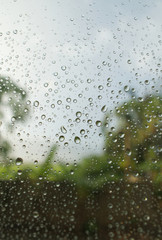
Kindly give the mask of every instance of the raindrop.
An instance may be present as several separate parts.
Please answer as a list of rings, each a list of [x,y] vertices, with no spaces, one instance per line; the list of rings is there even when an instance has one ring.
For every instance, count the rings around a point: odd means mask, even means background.
[[[15,34],[17,34],[18,31],[16,29],[12,32]]]
[[[87,83],[91,83],[93,81],[91,79],[87,79]]]
[[[35,212],[34,210],[33,215],[34,218],[38,218],[39,216],[39,214],[36,210]]]
[[[61,68],[64,72],[66,70],[66,66],[62,66]]]
[[[51,108],[55,108],[55,104],[51,104]]]
[[[130,149],[126,149],[126,153],[125,151],[126,155],[131,156],[131,154],[132,154]]]
[[[101,127],[102,126],[102,122],[98,120],[97,122],[96,120],[96,125],[97,127]]]
[[[74,142],[77,144],[79,144],[81,141],[79,137],[77,135],[74,139]]]
[[[107,106],[105,104],[101,109],[101,110],[104,114],[107,110]]]
[[[19,166],[22,164],[23,164],[23,159],[21,158],[17,158],[16,161],[16,165]]]
[[[85,134],[85,130],[83,129],[81,129],[80,132],[81,135],[84,135]]]
[[[129,86],[127,85],[125,86],[124,87],[124,91],[127,92],[129,91]]]
[[[76,111],[76,115],[78,118],[82,116],[82,114],[79,110],[77,113]]]
[[[149,80],[145,80],[145,85],[149,85]]]
[[[59,141],[62,142],[65,140],[65,137],[61,135],[59,138]]]
[[[65,134],[67,133],[67,131],[65,127],[64,126],[60,126],[62,127],[60,128],[62,133]]]
[[[22,170],[18,170],[17,172],[19,176],[22,175]]]
[[[39,105],[39,101],[34,101],[33,105],[36,107],[40,106]]]
[[[120,132],[119,135],[120,138],[124,138],[125,134],[122,132]]]
[[[71,169],[70,174],[73,175],[74,173],[73,169],[72,171]]]

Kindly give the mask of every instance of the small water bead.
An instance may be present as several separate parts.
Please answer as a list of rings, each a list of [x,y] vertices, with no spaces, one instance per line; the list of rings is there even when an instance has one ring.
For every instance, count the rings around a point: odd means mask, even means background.
[[[80,132],[81,135],[84,135],[85,134],[85,130],[83,129],[81,129]]]
[[[39,217],[39,213],[36,211],[34,211],[33,214],[33,216],[35,219]]]
[[[105,105],[101,108],[101,112],[105,113],[107,110],[107,106]]]
[[[61,99],[60,101],[59,99],[57,102],[58,105],[61,105],[62,103]]]
[[[65,138],[62,134],[59,138],[59,141],[62,142],[66,139]]]
[[[73,169],[72,171],[71,169],[70,174],[73,175],[74,173]]]
[[[67,133],[67,131],[65,127],[64,126],[60,126],[62,127],[60,128],[62,133],[65,134]]]
[[[111,203],[109,203],[108,206],[109,209],[112,209],[113,208],[113,204]]]
[[[76,115],[79,119],[82,115],[82,114],[79,110],[77,113],[76,111]]]
[[[129,91],[129,86],[127,85],[125,86],[124,87],[124,91],[127,92]]]
[[[39,101],[34,101],[33,105],[36,107],[40,106],[39,105]]]
[[[22,170],[18,170],[17,172],[19,176],[22,175]]]
[[[55,104],[51,104],[51,108],[55,108]]]
[[[126,153],[125,151],[126,155],[131,156],[132,153],[130,149],[126,149]]]
[[[58,72],[54,72],[53,74],[54,76],[58,76]]]
[[[75,121],[75,122],[79,123],[81,121],[80,118],[76,118]]]
[[[82,141],[81,140],[77,135],[74,139],[74,141],[77,145],[78,144]]]
[[[96,125],[97,127],[101,127],[102,126],[102,122],[98,120],[97,122],[96,120]]]
[[[107,80],[107,82],[112,82],[112,79],[109,77]]]
[[[23,159],[21,158],[17,158],[16,161],[16,165],[19,166],[23,164]]]
[[[43,121],[46,117],[47,116],[43,114],[41,117],[41,118]]]
[[[100,96],[99,94],[98,99],[101,100],[102,98],[101,94]]]
[[[103,86],[101,85],[99,85],[98,88],[99,90],[103,90]]]
[[[144,99],[141,97],[139,97],[138,100],[139,102],[143,102]]]
[[[11,121],[13,124],[16,120],[17,119],[13,116],[11,119]]]
[[[150,220],[150,216],[146,215],[144,216],[144,220],[149,221]]]
[[[38,160],[35,160],[34,163],[36,165],[38,165]]]
[[[69,104],[71,102],[71,98],[67,98],[66,100]]]
[[[128,60],[127,63],[130,64],[131,64],[131,60]]]
[[[87,79],[87,83],[91,84],[90,83],[93,81],[91,79]]]
[[[18,31],[16,29],[12,32],[15,34],[17,34]]]
[[[66,66],[61,66],[61,68],[64,72],[66,70]]]
[[[149,80],[145,80],[145,85],[149,85]]]
[[[119,135],[120,138],[124,138],[125,134],[122,132],[120,132]]]

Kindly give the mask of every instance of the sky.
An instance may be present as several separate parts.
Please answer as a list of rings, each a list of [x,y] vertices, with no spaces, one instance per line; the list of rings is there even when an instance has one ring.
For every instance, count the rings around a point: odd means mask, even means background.
[[[127,0],[121,1],[105,0],[95,1],[85,0],[81,1],[73,0],[54,1],[50,0],[18,0],[10,1],[0,0],[1,5],[0,12],[0,74],[8,76],[27,92],[27,100],[30,107],[30,115],[25,123],[18,123],[14,125],[12,132],[6,128],[7,122],[11,122],[12,117],[9,108],[4,109],[5,117],[2,121],[1,132],[11,143],[13,149],[11,155],[17,157],[22,157],[25,162],[42,161],[45,157],[53,144],[57,144],[57,158],[66,162],[77,161],[88,155],[99,154],[103,151],[104,141],[101,127],[96,125],[97,120],[103,122],[105,114],[109,114],[114,108],[130,98],[129,92],[134,88],[134,94],[138,97],[143,97],[149,93],[155,94],[159,89],[161,78],[160,73],[161,69],[161,59],[162,5],[162,0],[145,0],[139,1]],[[103,105],[108,110],[103,112]],[[35,101],[40,102],[37,107]]]

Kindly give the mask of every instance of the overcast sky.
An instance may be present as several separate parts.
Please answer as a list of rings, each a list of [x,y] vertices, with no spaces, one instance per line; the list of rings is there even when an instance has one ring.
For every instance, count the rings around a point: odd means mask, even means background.
[[[161,79],[160,74],[161,60],[162,4],[161,0],[124,1],[102,0],[93,1],[87,0],[62,0],[58,1],[48,0],[19,0],[11,1],[0,0],[0,74],[10,76],[16,83],[27,91],[31,109],[30,117],[25,124],[20,123],[14,126],[12,135],[5,127],[5,122],[11,121],[10,111],[6,111],[6,116],[1,127],[2,135],[6,136],[12,143],[14,156],[23,156],[24,162],[44,159],[51,146],[56,143],[58,147],[58,157],[66,161],[72,161],[80,159],[88,154],[102,152],[104,144],[104,138],[100,136],[101,128],[96,126],[96,121],[102,122],[105,114],[101,110],[105,104],[107,108],[107,113],[116,106],[128,99],[130,95],[124,90],[127,85],[130,90],[134,88],[137,97],[142,97],[149,92],[154,93],[159,89]],[[74,141],[76,136],[80,138],[80,144]],[[34,106],[35,101],[39,101],[39,107]],[[85,135],[80,133],[81,129],[85,129]],[[81,119],[76,121],[77,115]]]

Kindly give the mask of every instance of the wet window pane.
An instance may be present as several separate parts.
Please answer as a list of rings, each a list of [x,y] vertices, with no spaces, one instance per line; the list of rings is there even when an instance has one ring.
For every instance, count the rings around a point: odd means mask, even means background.
[[[101,0],[97,1],[85,0],[81,1],[69,0],[56,1],[48,0],[13,0],[9,1],[1,0],[0,15],[0,145],[0,239],[5,240],[54,240],[93,240],[162,240],[162,151],[161,118],[162,114],[161,93],[161,28],[162,19],[161,14],[162,4],[161,0],[137,1],[124,0],[112,1]]]

